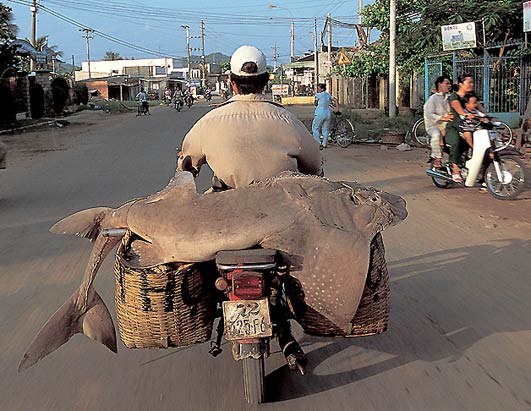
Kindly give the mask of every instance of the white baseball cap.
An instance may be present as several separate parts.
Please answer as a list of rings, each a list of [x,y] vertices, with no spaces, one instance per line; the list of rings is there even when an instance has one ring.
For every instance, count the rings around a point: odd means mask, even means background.
[[[253,46],[244,45],[238,48],[233,54],[231,58],[230,65],[232,73],[238,76],[255,76],[263,74],[267,72],[267,65],[266,58],[263,52],[257,48]],[[241,70],[244,64],[251,62],[257,65],[258,69],[256,73],[248,73]]]

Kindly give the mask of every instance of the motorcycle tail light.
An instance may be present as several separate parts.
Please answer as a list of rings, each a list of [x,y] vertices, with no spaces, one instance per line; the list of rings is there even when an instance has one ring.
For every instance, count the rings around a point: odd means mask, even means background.
[[[235,273],[233,276],[233,287],[232,289],[235,296],[242,299],[258,299],[264,296],[265,291],[263,274],[259,272],[243,271],[244,272]]]

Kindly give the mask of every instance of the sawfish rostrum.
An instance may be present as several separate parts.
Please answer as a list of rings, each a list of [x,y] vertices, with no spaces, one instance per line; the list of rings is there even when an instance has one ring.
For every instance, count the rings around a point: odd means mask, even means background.
[[[111,229],[125,229],[135,234],[131,247],[133,259],[127,263],[140,268],[173,262],[199,262],[214,259],[217,251],[244,249],[255,246],[279,250],[291,267],[291,275],[300,281],[305,293],[305,303],[323,315],[347,333],[362,294],[369,265],[370,242],[378,232],[405,219],[407,214],[404,200],[400,197],[352,182],[333,182],[323,178],[287,172],[252,185],[218,193],[198,194],[192,174],[184,172],[176,174],[164,190],[142,199],[133,200],[116,209],[100,207],[78,212],[60,221],[50,229],[53,233],[78,235],[93,240],[94,244],[81,286],[47,322],[34,339],[19,365],[19,369],[27,368],[66,342],[76,333],[82,333],[116,351],[116,335],[109,311],[92,286],[94,279],[103,260],[121,238],[103,236],[101,231]]]

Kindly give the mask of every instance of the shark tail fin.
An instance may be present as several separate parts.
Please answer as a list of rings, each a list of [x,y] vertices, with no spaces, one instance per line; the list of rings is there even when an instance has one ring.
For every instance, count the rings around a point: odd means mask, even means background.
[[[77,212],[61,220],[51,227],[50,232],[57,234],[70,234],[90,239],[92,241],[96,239],[100,231],[100,227],[102,220],[114,209],[106,207],[99,207],[95,208],[92,208]]]
[[[89,287],[89,297],[86,309],[77,308],[78,290],[58,309],[41,329],[26,351],[18,367],[19,372],[32,366],[40,360],[67,342],[75,334],[82,333],[90,338],[103,344],[113,352],[117,352],[116,334],[111,316],[105,304],[93,287]]]

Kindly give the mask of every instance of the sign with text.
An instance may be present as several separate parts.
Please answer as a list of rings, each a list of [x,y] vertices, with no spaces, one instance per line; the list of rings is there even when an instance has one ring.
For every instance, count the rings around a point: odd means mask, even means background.
[[[528,32],[531,31],[531,1],[528,1],[523,3],[523,26],[524,32]]]
[[[441,29],[442,33],[443,49],[445,51],[449,51],[463,49],[476,48],[476,38],[475,23],[473,22],[466,23],[442,26]]]
[[[272,91],[272,95],[276,95],[287,96],[289,95],[289,85],[287,84],[275,84],[271,86]]]

